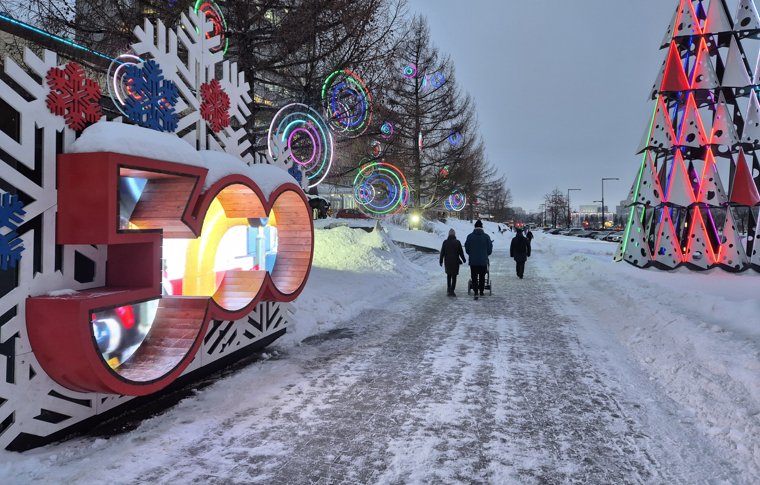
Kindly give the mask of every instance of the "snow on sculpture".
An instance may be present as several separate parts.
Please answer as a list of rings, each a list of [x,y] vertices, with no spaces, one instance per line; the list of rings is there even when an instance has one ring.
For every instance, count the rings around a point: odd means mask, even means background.
[[[667,52],[652,95],[654,102],[652,116],[640,145],[642,160],[628,199],[629,215],[624,237],[615,256],[618,261],[624,260],[638,267],[654,266],[663,269],[673,269],[683,265],[695,270],[705,270],[716,267],[733,272],[760,268],[752,264],[752,256],[756,254],[756,242],[752,234],[758,226],[759,186],[752,173],[760,144],[760,105],[753,80],[760,80],[760,66],[754,57],[744,60],[760,28],[757,12],[753,0],[741,0],[732,24],[724,3],[713,0],[705,13],[705,3],[694,0],[679,0],[662,46]]]

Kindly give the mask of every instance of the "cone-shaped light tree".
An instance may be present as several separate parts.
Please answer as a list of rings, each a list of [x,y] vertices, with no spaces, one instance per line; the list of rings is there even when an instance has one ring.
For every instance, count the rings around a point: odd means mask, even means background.
[[[760,147],[760,18],[753,0],[740,0],[736,14],[732,19],[725,0],[678,0],[675,12],[662,43],[665,59],[651,93],[652,113],[639,148],[641,162],[628,198],[629,214],[624,236],[615,257],[642,268],[652,266],[662,269],[672,269],[684,265],[697,271],[717,267],[736,273],[751,268],[760,271],[760,225],[758,221],[760,166],[758,159]]]

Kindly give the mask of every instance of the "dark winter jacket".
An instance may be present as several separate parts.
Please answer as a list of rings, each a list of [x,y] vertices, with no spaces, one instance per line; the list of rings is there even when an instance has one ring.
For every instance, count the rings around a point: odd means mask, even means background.
[[[529,230],[527,230],[525,236],[528,241],[529,246],[534,237],[532,232]]]
[[[469,262],[470,266],[488,266],[488,256],[492,254],[493,245],[489,236],[484,232],[482,228],[475,228],[473,232],[468,235],[465,244],[465,249],[469,257]]]
[[[531,249],[530,244],[528,240],[522,233],[518,233],[512,240],[510,248],[510,256],[514,258],[517,262],[525,262],[531,254]]]
[[[460,242],[455,236],[449,236],[443,243],[440,254],[439,263],[442,265],[445,261],[445,273],[452,275],[458,275],[459,271],[459,267],[461,263],[466,263],[465,255]]]

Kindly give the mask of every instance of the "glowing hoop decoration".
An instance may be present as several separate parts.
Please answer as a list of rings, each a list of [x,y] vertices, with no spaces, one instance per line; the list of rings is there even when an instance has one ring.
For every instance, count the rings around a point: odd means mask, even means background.
[[[467,202],[466,195],[458,190],[453,193],[446,199],[444,203],[444,207],[449,211],[453,212],[457,212],[462,211],[465,207]]]
[[[371,123],[372,115],[372,99],[371,94],[363,80],[355,73],[349,70],[334,71],[326,80],[322,89],[322,97],[331,128],[335,131],[351,137],[359,136],[365,132]]]
[[[109,66],[107,73],[107,82],[109,93],[114,105],[120,112],[123,116],[128,117],[127,113],[123,109],[126,103],[127,97],[134,97],[139,95],[130,92],[125,77],[125,71],[126,67],[132,65],[137,66],[143,63],[143,59],[137,56],[129,54],[122,54],[112,61]]]
[[[370,144],[370,155],[374,158],[378,158],[381,156],[382,152],[382,144],[377,140],[373,140]]]
[[[463,136],[460,132],[456,131],[452,131],[448,138],[450,145],[455,147],[460,145],[461,144],[463,140]]]
[[[432,74],[426,74],[423,79],[420,89],[422,92],[426,92],[430,90],[436,90],[440,88],[444,85],[446,81],[446,76],[442,73],[436,72]]]
[[[290,162],[303,168],[309,183],[308,188],[315,187],[325,179],[331,168],[333,160],[333,138],[324,119],[313,109],[305,104],[293,103],[282,108],[274,117],[270,125],[268,137],[268,148],[270,159],[286,164]]]
[[[207,21],[211,22],[214,29],[206,34],[207,40],[218,36],[220,39],[219,45],[209,50],[214,53],[222,51],[225,56],[229,46],[229,41],[226,34],[228,29],[226,21],[219,7],[211,0],[197,0],[194,9],[195,13],[199,13],[203,14]]]
[[[450,169],[448,165],[446,165],[440,169],[439,173],[439,177],[445,179],[450,175]]]
[[[417,75],[417,66],[414,64],[409,63],[411,64],[409,64],[403,68],[402,73],[403,73],[403,77],[407,79],[412,79],[416,77]]]
[[[387,121],[385,122],[384,122],[380,129],[381,135],[381,137],[387,141],[388,141],[393,138],[394,132],[394,126],[392,122]]]
[[[399,211],[408,205],[409,197],[408,183],[402,171],[393,165],[385,163],[374,162],[361,167],[354,180],[354,195],[362,210],[375,217],[381,217],[391,215]]]

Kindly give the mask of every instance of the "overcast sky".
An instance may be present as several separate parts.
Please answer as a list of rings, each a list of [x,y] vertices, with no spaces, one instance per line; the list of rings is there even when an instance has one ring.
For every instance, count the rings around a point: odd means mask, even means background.
[[[489,159],[507,176],[516,206],[535,212],[546,193],[557,187],[564,192],[569,188],[582,188],[570,195],[573,207],[601,199],[601,177],[620,177],[620,181],[605,182],[605,204],[612,209],[627,196],[640,162],[635,153],[654,105],[646,98],[666,52],[658,50],[678,0],[409,0],[409,9],[427,16],[434,43],[454,60],[458,81],[475,99]]]

